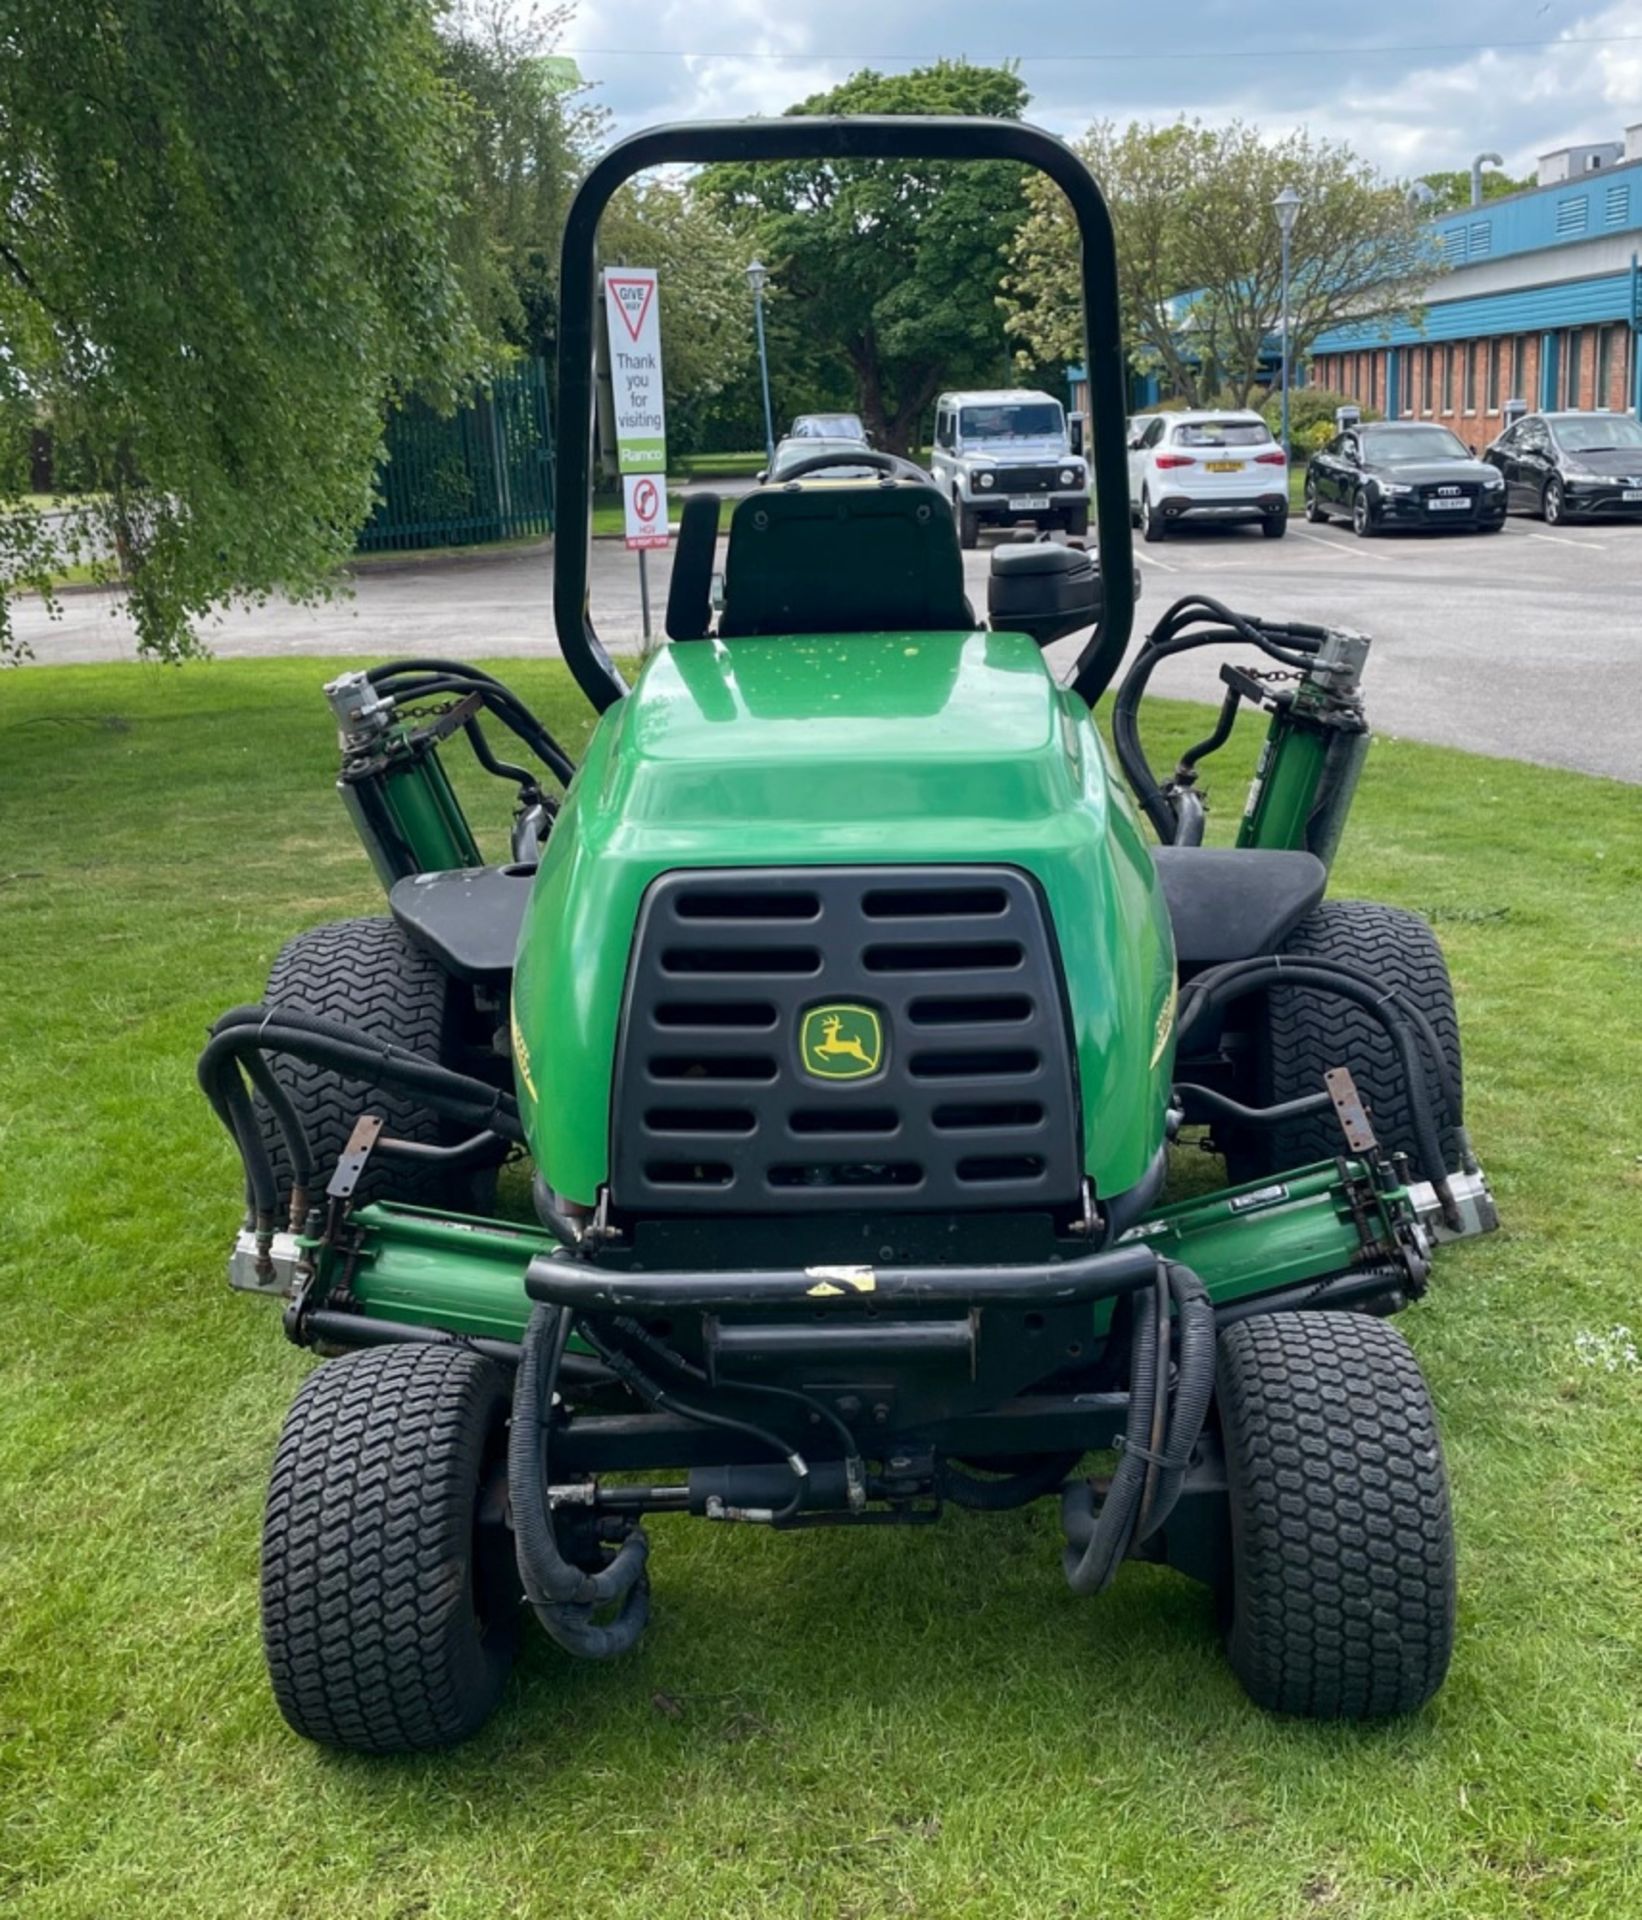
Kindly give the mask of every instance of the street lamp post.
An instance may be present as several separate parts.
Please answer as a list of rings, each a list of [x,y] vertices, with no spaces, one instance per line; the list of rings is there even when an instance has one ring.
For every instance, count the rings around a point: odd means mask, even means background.
[[[1276,197],[1273,204],[1281,235],[1281,442],[1286,460],[1290,457],[1290,302],[1289,285],[1291,237],[1302,202],[1299,193],[1290,185],[1284,187]]]
[[[774,447],[773,421],[763,314],[763,292],[768,276],[768,269],[756,259],[746,267],[746,276],[755,299],[755,324],[760,370],[766,438],[767,463],[773,463]]]

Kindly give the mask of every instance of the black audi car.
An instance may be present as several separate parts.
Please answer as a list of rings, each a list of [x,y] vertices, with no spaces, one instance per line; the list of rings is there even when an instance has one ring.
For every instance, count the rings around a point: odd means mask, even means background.
[[[1526,414],[1496,439],[1483,456],[1504,477],[1509,507],[1541,514],[1550,525],[1579,516],[1642,517],[1642,425],[1631,415],[1607,412],[1564,411]]]
[[[1450,429],[1430,422],[1373,422],[1352,427],[1337,435],[1308,465],[1304,493],[1306,519],[1317,524],[1336,514],[1347,515],[1357,536],[1366,538],[1390,527],[1432,527],[1498,531],[1505,523],[1508,489],[1494,467],[1475,457]]]

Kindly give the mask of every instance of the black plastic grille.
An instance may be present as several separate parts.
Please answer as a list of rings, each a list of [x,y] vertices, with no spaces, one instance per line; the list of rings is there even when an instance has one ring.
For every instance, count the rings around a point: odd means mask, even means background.
[[[1007,466],[995,469],[995,487],[998,491],[1009,494],[1035,493],[1058,490],[1062,487],[1059,478],[1062,465],[1052,466]]]
[[[613,1203],[628,1214],[892,1208],[918,1211],[1072,1205],[1081,1180],[1075,1072],[1052,933],[1033,881],[1010,867],[866,867],[676,871],[647,889],[635,934],[617,1050],[611,1150]],[[882,1047],[874,1069],[855,1078],[827,1079],[805,1068],[802,1037],[806,1014],[831,1006],[867,1008],[878,1017]]]

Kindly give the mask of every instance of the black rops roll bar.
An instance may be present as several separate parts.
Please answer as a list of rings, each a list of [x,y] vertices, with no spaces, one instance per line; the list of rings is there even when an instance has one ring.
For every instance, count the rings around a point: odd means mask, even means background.
[[[628,691],[592,625],[589,606],[590,472],[594,414],[592,384],[598,285],[595,244],[601,213],[619,187],[642,170],[667,165],[806,159],[1007,160],[1033,166],[1059,184],[1074,211],[1080,233],[1091,416],[1105,429],[1094,433],[1097,541],[1104,595],[1103,614],[1076,662],[1069,684],[1091,706],[1104,691],[1126,651],[1133,623],[1135,590],[1125,442],[1126,388],[1121,342],[1115,243],[1109,212],[1095,178],[1064,142],[1042,130],[1013,120],[959,116],[794,116],[766,120],[666,124],[618,142],[597,164],[579,187],[568,214],[561,255],[554,613],[558,641],[579,685],[598,712],[609,708]]]

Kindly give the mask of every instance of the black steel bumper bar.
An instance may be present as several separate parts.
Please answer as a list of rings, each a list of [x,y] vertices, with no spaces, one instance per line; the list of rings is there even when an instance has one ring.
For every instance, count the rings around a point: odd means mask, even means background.
[[[599,315],[596,244],[600,216],[617,189],[648,168],[712,163],[809,160],[910,160],[1011,161],[1035,168],[1053,179],[1067,197],[1079,228],[1093,443],[1086,451],[1094,473],[1097,540],[1104,595],[1102,617],[1077,660],[1070,684],[1091,706],[1105,689],[1127,649],[1134,617],[1135,585],[1125,446],[1127,387],[1121,337],[1115,243],[1109,211],[1094,176],[1062,140],[1018,121],[968,116],[793,116],[767,120],[670,124],[643,131],[615,145],[587,175],[568,213],[561,254],[555,512],[554,620],[563,655],[584,694],[601,713],[625,695],[626,687],[594,630],[589,611],[590,463],[593,420],[593,351]]]
[[[686,1310],[713,1312],[758,1309],[808,1310],[867,1306],[1054,1307],[1115,1297],[1151,1284],[1158,1274],[1157,1257],[1149,1247],[1136,1243],[1064,1261],[1005,1266],[845,1267],[743,1270],[723,1272],[680,1271],[616,1272],[558,1253],[537,1255],[526,1270],[525,1289],[531,1299],[582,1313],[662,1313]]]

